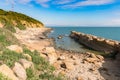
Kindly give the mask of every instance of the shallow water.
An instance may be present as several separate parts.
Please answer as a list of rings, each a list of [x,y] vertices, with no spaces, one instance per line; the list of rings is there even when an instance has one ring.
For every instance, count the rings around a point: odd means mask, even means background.
[[[109,39],[120,41],[120,27],[50,27],[54,29],[53,30],[48,36],[49,38],[53,38],[55,39],[56,47],[59,48],[63,48],[63,49],[75,51],[80,52],[86,52],[86,50],[84,46],[79,44],[80,43],[75,42],[74,40],[69,37],[71,31],[75,31],[82,32],[88,34],[97,35],[95,36],[103,37]],[[61,35],[64,37],[62,39],[58,39],[58,36]]]

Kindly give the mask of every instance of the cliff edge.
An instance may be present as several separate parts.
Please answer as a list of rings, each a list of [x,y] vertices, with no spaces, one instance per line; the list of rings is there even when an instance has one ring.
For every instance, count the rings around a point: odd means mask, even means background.
[[[33,28],[37,28],[35,27],[39,28],[44,27],[44,24],[41,22],[26,15],[21,13],[11,11],[7,11],[0,9],[0,27],[3,27],[13,32],[15,32],[15,29],[14,28],[16,27],[22,30],[28,28],[26,27]]]

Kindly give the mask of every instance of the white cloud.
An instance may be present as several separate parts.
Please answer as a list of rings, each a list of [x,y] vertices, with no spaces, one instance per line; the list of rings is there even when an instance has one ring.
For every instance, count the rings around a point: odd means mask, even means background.
[[[34,2],[44,7],[48,7],[49,6],[48,3],[50,0],[6,0],[6,3],[9,4],[13,3],[16,4],[18,3],[23,4],[27,4],[31,2],[33,1]],[[31,4],[29,4],[29,5],[30,5]]]
[[[24,4],[28,4],[33,1],[34,2],[44,7],[49,7],[51,5],[56,5],[56,7],[59,6],[59,7],[68,8],[75,8],[85,6],[92,6],[103,5],[112,3],[116,0],[81,0],[83,1],[79,0],[4,0],[7,1],[8,3],[12,3],[16,4],[14,3],[18,4],[16,3]]]
[[[77,0],[57,0],[52,3],[54,4],[68,4],[73,2]]]
[[[20,0],[17,2],[24,4],[26,4],[32,1],[33,0]]]
[[[39,4],[44,7],[49,7],[48,2],[51,0],[36,0],[35,2]]]
[[[62,7],[69,8],[75,8],[83,6],[93,6],[102,5],[109,4],[114,2],[114,0],[83,0],[85,1],[80,1],[76,3],[67,5],[65,5]]]

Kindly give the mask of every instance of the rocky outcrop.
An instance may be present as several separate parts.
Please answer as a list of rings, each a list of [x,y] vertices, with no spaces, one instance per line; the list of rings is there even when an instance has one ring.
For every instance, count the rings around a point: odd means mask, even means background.
[[[118,45],[119,47],[119,42],[117,41],[107,39],[103,38],[88,34],[85,34],[80,32],[72,31],[70,35],[70,37],[74,39],[80,43],[86,46],[87,47],[91,48],[95,50],[107,53],[116,53],[119,51],[118,47],[119,49]]]
[[[23,51],[22,47],[21,47],[17,45],[11,45],[7,47],[9,50],[14,51],[20,53],[24,52]]]
[[[13,68],[14,73],[16,74],[19,79],[20,80],[26,80],[27,78],[26,72],[22,65],[20,63],[16,62],[15,61],[15,66]]]
[[[0,66],[0,73],[1,73],[9,78],[9,79],[14,80],[19,80],[15,75],[13,71],[5,64],[4,64]]]
[[[57,59],[57,55],[55,50],[54,47],[46,47],[42,50],[44,55],[46,55],[46,57],[47,57],[50,64],[53,64]]]

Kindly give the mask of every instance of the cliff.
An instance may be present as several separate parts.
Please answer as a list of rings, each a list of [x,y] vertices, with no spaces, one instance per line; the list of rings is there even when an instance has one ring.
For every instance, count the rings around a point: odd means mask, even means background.
[[[70,37],[76,40],[78,40],[76,41],[84,45],[85,45],[85,46],[95,50],[107,53],[115,53],[119,52],[119,48],[120,50],[119,46],[119,42],[117,41],[107,39],[103,38],[88,34],[85,34],[80,32],[72,31],[70,35]]]
[[[41,27],[39,28],[44,27],[44,24],[41,22],[28,16],[21,13],[10,11],[5,11],[1,9],[0,10],[0,27],[3,27],[10,30],[10,31],[15,32],[15,29],[14,28],[16,27],[22,30],[27,28],[28,27],[32,27],[30,28],[36,27],[34,28],[38,27],[37,28]]]

